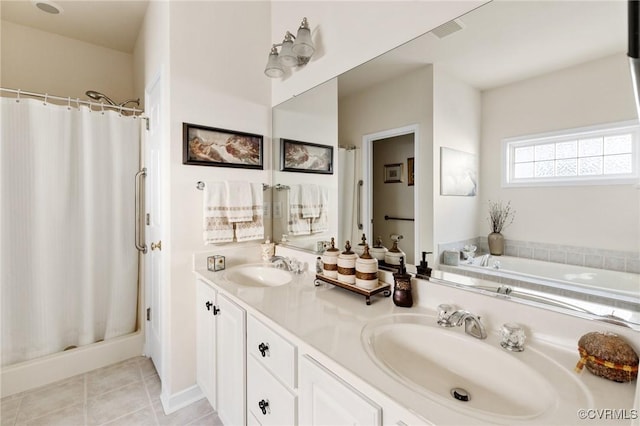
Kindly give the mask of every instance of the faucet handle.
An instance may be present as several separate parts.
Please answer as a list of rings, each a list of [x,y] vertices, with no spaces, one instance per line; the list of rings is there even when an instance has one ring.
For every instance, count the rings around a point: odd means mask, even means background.
[[[438,311],[438,315],[437,320],[438,325],[445,327],[453,327],[454,324],[450,322],[451,314],[456,311],[455,307],[451,305],[447,304],[441,304],[437,306]]]
[[[520,352],[524,350],[524,345],[526,337],[524,330],[519,324],[511,323],[504,323],[500,331],[501,339],[501,346],[506,349],[510,351],[516,352]]]

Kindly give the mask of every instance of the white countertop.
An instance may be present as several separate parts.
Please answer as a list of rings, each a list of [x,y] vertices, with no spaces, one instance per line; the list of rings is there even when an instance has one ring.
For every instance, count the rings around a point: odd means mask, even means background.
[[[593,396],[593,403],[583,407],[557,407],[551,412],[530,420],[477,417],[458,409],[459,402],[454,400],[444,403],[434,401],[412,390],[380,369],[364,350],[361,340],[362,328],[373,320],[389,315],[410,313],[432,316],[435,323],[435,307],[440,303],[451,303],[482,316],[489,335],[483,343],[498,345],[497,331],[502,322],[514,321],[524,325],[528,336],[527,343],[530,353],[540,349],[565,368],[572,371],[578,359],[577,342],[580,336],[590,331],[611,331],[622,335],[638,349],[638,333],[614,325],[586,320],[471,292],[432,282],[417,280],[413,281],[414,308],[395,307],[391,298],[379,294],[371,297],[372,305],[366,306],[364,296],[325,283],[314,287],[315,273],[298,274],[290,284],[276,287],[247,287],[224,279],[225,271],[211,272],[206,269],[206,254],[194,255],[194,271],[199,278],[214,284],[217,289],[229,296],[246,310],[268,324],[282,329],[281,334],[300,347],[300,351],[317,351],[320,362],[330,362],[347,381],[353,380],[371,388],[374,394],[386,396],[424,420],[436,424],[485,424],[490,421],[499,424],[576,424],[584,422],[577,416],[577,408],[626,409],[630,416],[638,383],[616,383],[594,376],[586,370],[577,377]],[[243,250],[243,254],[227,253],[227,269],[237,264],[256,262],[258,250]],[[449,332],[464,334],[464,327],[457,327]],[[526,351],[512,356],[528,356]],[[630,424],[628,419],[621,424]]]

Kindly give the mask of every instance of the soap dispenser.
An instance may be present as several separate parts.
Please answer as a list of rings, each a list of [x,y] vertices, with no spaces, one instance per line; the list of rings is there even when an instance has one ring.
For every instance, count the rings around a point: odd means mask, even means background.
[[[348,240],[345,245],[345,250],[339,254],[337,261],[337,271],[338,281],[346,283],[355,285],[356,279],[356,260],[358,256],[351,250],[351,246]]]
[[[428,264],[426,260],[426,256],[427,254],[431,254],[433,252],[427,252],[423,251],[422,254],[422,259],[420,263],[416,268],[417,272],[416,276],[417,278],[428,279],[431,275],[432,268],[428,267]]]
[[[323,269],[323,275],[327,277],[337,279],[337,269],[338,271],[337,261],[339,253],[339,249],[335,248],[335,240],[332,236],[330,243],[330,247],[324,253],[322,257]]]
[[[394,280],[393,302],[396,306],[403,307],[411,307],[413,304],[413,300],[411,290],[411,275],[406,273],[404,258],[400,257],[400,265],[399,272],[393,274]]]
[[[267,238],[263,244],[261,244],[261,255],[262,259],[264,262],[268,262],[275,254],[275,245],[272,241],[271,243],[269,236]]]

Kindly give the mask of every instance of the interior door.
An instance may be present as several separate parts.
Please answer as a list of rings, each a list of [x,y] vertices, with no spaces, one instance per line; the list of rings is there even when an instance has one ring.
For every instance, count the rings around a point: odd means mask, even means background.
[[[145,149],[146,182],[145,193],[146,217],[145,239],[148,251],[145,260],[145,300],[147,317],[146,326],[146,345],[145,352],[152,360],[161,379],[163,378],[162,331],[163,327],[161,311],[162,307],[162,251],[161,234],[163,217],[162,213],[161,178],[161,147],[163,136],[162,116],[161,112],[162,100],[162,79],[159,75],[146,90],[146,111],[149,118]]]

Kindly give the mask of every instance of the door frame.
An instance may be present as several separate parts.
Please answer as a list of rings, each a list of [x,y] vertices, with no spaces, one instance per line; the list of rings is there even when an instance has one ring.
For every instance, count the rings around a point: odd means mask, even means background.
[[[375,241],[372,233],[373,207],[373,142],[384,139],[410,134],[414,134],[414,158],[420,158],[420,131],[418,123],[405,126],[389,129],[365,135],[362,138],[362,156],[363,196],[363,231],[370,239],[370,241]],[[419,232],[418,217],[419,200],[421,192],[421,177],[422,169],[419,161],[414,161],[414,218],[416,218],[414,223],[415,241],[415,259],[417,259],[422,245],[422,233]]]

